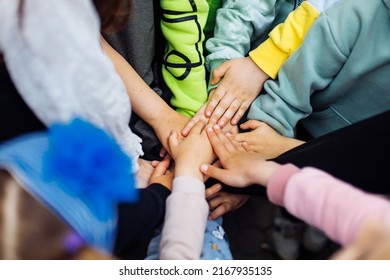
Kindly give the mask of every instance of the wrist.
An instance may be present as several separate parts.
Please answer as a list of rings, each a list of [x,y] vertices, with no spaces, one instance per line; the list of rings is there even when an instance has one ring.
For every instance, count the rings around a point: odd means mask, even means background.
[[[188,162],[182,162],[179,160],[175,160],[175,177],[184,176],[189,176],[200,180],[203,181],[203,175],[200,170],[200,165],[202,164],[193,164],[187,161]]]
[[[268,184],[272,176],[275,172],[280,166],[278,163],[271,161],[262,161],[260,165],[259,163],[256,168],[253,169],[253,173],[251,177],[254,179],[252,183],[255,184],[259,184],[265,187],[267,187]]]

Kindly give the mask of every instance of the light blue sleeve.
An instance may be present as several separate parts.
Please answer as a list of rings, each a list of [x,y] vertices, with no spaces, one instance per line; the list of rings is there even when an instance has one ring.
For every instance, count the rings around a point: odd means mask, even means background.
[[[206,43],[206,47],[208,54],[205,61],[207,69],[211,72],[219,65],[225,61],[235,58],[246,56],[250,49],[251,43],[266,31],[275,18],[275,3],[285,0],[247,0],[243,1],[231,0],[225,0],[222,7],[217,11],[216,24],[214,32],[214,37],[210,38]]]

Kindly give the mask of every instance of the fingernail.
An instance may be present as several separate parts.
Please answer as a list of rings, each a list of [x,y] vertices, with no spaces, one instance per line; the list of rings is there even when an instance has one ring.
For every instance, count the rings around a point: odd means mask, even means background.
[[[214,131],[213,130],[212,127],[207,127],[207,131],[210,132]]]
[[[218,129],[217,130],[221,128],[218,124],[214,126],[214,129]]]
[[[225,123],[223,122],[225,121],[220,121],[218,124],[222,127],[223,127]]]
[[[211,113],[211,111],[207,111],[206,114],[207,117],[210,117]]]
[[[205,164],[204,163],[201,167],[201,171],[206,172],[208,170],[208,166]]]

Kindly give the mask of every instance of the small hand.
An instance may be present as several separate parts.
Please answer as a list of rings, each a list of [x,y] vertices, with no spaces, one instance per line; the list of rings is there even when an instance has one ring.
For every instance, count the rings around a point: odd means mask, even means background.
[[[217,122],[213,119],[209,118],[205,116],[205,109],[207,105],[207,102],[206,104],[202,106],[199,110],[190,121],[186,124],[181,133],[185,137],[189,134],[192,128],[199,122],[203,122],[207,124],[208,125],[213,125]],[[226,133],[230,132],[229,133],[233,134],[238,133],[238,129],[237,125],[233,125],[229,122],[223,127],[223,131]]]
[[[278,133],[271,127],[266,123],[254,120],[249,120],[241,125],[240,127],[245,130],[252,130],[244,133],[239,133],[232,136],[233,140],[243,144],[243,147],[248,151],[252,151],[257,153],[266,159],[274,158],[287,151],[291,149],[304,143],[304,142],[296,139],[283,136]]]
[[[192,119],[188,121],[181,132],[181,133],[184,137],[188,136],[188,135],[192,129],[195,125],[197,123],[200,121],[206,123],[208,123],[209,120],[210,119],[205,116],[205,112],[206,104],[204,104],[196,113],[192,118]]]
[[[223,167],[223,169],[205,164],[201,165],[201,170],[204,174],[214,178],[232,187],[245,187],[254,184],[258,184],[266,186],[271,176],[279,166],[276,162],[267,161],[256,153],[245,151],[241,144],[238,143],[229,138],[223,133],[218,125],[217,125],[212,128],[207,128],[207,133],[212,146]]]
[[[154,167],[154,170],[150,177],[149,181],[149,185],[151,184],[158,183],[164,186],[170,190],[172,190],[172,182],[174,173],[169,170],[169,169],[171,162],[171,161],[168,157],[160,162],[156,161],[154,161],[150,164]]]
[[[151,164],[151,162],[143,159],[138,159],[139,169],[139,170],[137,173],[137,188],[143,188],[147,187],[149,181],[152,174],[153,174],[154,168]]]
[[[231,211],[235,210],[239,208],[246,203],[249,198],[249,195],[240,195],[228,193],[221,191],[221,184],[216,184],[206,190],[206,198],[209,204],[211,212],[208,218],[213,220],[218,218]]]
[[[218,67],[213,71],[212,76],[211,84],[216,84],[222,79],[216,90],[212,93],[210,95],[205,112],[206,117],[210,117],[214,123],[218,124],[222,127],[230,122],[233,126],[237,124],[251,104],[261,91],[264,83],[269,78],[253,61],[249,56],[244,58],[239,58],[228,61]]]
[[[154,128],[155,132],[159,139],[162,144],[165,151],[163,150],[160,151],[160,155],[165,156],[166,152],[171,153],[168,143],[168,139],[172,130],[179,131],[181,131],[188,122],[189,118],[185,116],[180,114],[173,110],[170,111],[166,113],[168,114],[160,117],[164,118],[164,122],[158,122],[158,126]],[[179,137],[181,139],[185,137]]]
[[[214,159],[214,155],[206,133],[204,129],[206,123],[199,121],[193,128],[189,134],[186,138],[180,141],[177,131],[172,131],[168,141],[172,156],[175,161],[175,175],[178,176],[183,175],[192,176],[203,180],[203,176],[200,171],[200,166],[203,162],[207,162],[211,163]]]
[[[390,232],[388,228],[383,225],[380,221],[370,221],[363,226],[356,240],[342,249],[335,253],[332,257],[332,259],[337,260],[386,260],[390,259]]]

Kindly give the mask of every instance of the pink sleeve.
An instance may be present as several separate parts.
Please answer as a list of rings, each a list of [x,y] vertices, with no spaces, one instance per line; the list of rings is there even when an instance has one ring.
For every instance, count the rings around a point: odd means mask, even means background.
[[[172,193],[167,199],[165,219],[162,233],[162,237],[160,245],[160,259],[165,260],[194,259],[199,259],[203,246],[204,236],[209,208],[205,198],[205,186],[202,182],[192,177],[181,176],[174,179]]]
[[[346,245],[352,242],[356,237],[364,223],[370,220],[380,221],[385,226],[390,228],[390,203],[385,199],[378,196],[363,192],[342,181],[337,179],[326,173],[317,169],[308,167],[299,171],[291,172],[291,165],[287,165],[281,167],[273,176],[268,187],[268,195],[271,201],[285,207],[291,214],[320,229],[326,233],[330,238],[338,242],[342,245]],[[280,177],[284,177],[284,181],[280,182]]]

